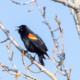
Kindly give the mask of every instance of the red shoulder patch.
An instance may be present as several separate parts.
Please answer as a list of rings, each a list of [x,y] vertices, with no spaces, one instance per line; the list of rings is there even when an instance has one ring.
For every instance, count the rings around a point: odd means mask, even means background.
[[[37,37],[30,33],[28,34],[28,38],[35,39],[37,39]]]

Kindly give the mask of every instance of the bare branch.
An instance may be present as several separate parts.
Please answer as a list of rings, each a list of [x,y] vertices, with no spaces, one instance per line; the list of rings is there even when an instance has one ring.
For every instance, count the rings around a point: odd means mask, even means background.
[[[16,2],[12,0],[11,0],[13,3],[21,5],[26,5],[30,3],[34,2],[34,0],[28,1],[30,2],[20,3]]]
[[[33,63],[31,63],[31,64],[26,67],[30,67]]]
[[[9,48],[8,45],[6,44],[6,46],[8,50],[8,57],[9,57],[9,59],[14,67],[15,69],[15,70],[11,69],[10,68],[2,64],[1,62],[0,65],[4,68],[4,71],[7,71],[9,73],[13,75],[15,75],[15,78],[17,80],[17,78],[19,75],[21,75],[21,73],[17,70],[17,68],[13,62],[12,60],[12,57],[10,58],[10,47],[11,47],[11,42],[9,43]],[[34,78],[29,75],[28,70],[27,70],[28,76],[30,76],[28,79],[30,79],[30,80],[34,80]],[[11,72],[11,71],[16,72],[16,74]],[[25,76],[22,74],[22,76]],[[38,80],[38,79],[35,79],[35,80]],[[13,54],[13,51],[12,54]],[[24,77],[27,78],[27,77]],[[22,54],[23,55],[23,54]],[[24,57],[24,56],[23,57]],[[24,58],[23,58],[24,59]],[[25,63],[24,64],[25,64]],[[27,68],[26,68],[27,69]],[[30,77],[31,77],[31,78]],[[33,78],[33,79],[32,78]]]
[[[62,62],[63,66],[65,69],[67,79],[69,80],[68,72],[67,71],[63,62],[63,58],[61,54],[62,54],[59,48],[57,41],[54,36],[53,32],[51,30],[52,30],[44,14],[43,12],[42,14],[42,11],[38,4],[37,4],[36,0],[35,0],[36,4],[42,15],[43,16],[45,21],[47,25],[50,30],[51,34],[52,37],[55,45],[56,50],[60,55],[60,59],[61,61],[59,62]],[[59,25],[59,28],[62,35],[62,33],[60,27]],[[63,37],[62,36],[62,38],[63,38]],[[63,40],[62,39],[62,41],[63,41]],[[63,43],[62,42],[62,44],[63,44]]]
[[[63,39],[63,35],[62,31],[63,31],[60,26],[60,22],[57,18],[57,15],[55,15],[55,19],[58,25],[58,27],[60,31],[60,35],[57,39],[61,36],[62,44],[62,53],[64,53],[64,48]]]
[[[67,0],[51,0],[57,2],[64,4],[64,5],[74,9],[74,10],[78,11],[80,8],[80,6],[78,4],[74,4],[74,3],[70,1],[72,0],[65,1]]]
[[[33,11],[32,10],[34,6],[34,2],[33,1],[31,9],[27,12]]]
[[[63,56],[64,52],[64,47],[63,42],[63,38],[62,31],[64,30],[61,30],[60,23],[57,19],[57,14],[55,20],[57,21],[59,29],[60,29],[61,36],[62,44],[62,54],[61,52],[60,56],[61,61],[59,62],[63,64],[63,68],[65,69],[67,79],[69,80],[68,72],[67,71],[63,62],[63,61],[65,58],[65,56]]]
[[[71,66],[69,72],[69,78],[71,74]]]
[[[65,75],[65,74],[62,70],[61,72],[59,71],[58,70],[57,68],[54,73],[55,75],[57,71],[59,74]]]
[[[22,60],[25,67],[28,74],[29,75],[30,75],[28,71],[29,69],[26,65],[24,58],[24,51],[23,49],[22,56]]]
[[[18,73],[19,71],[15,69],[15,70],[10,68],[6,66],[1,63],[0,64],[3,68],[5,72],[6,71],[12,75],[16,75],[17,71]],[[19,74],[25,78],[29,79],[30,80],[39,80],[35,78],[28,75],[24,74],[20,72],[21,73]],[[9,72],[12,71],[16,73]]]
[[[60,28],[56,28],[58,29],[50,30],[53,32],[58,30]]]
[[[61,35],[57,37],[59,38],[55,39],[57,40],[65,33],[61,33],[63,34],[59,34]]]
[[[39,80],[28,75],[26,75],[21,73],[21,77],[22,75],[25,79],[27,76],[27,79],[32,80]]]
[[[10,39],[8,38],[3,41],[0,41],[0,43],[3,43],[7,41],[8,40]]]
[[[70,0],[65,1],[67,0],[51,0],[53,1],[61,3],[65,5],[66,6],[70,7],[71,9],[71,13],[73,17],[76,24],[76,26],[79,37],[80,39],[80,1],[78,0],[73,0],[73,2]],[[77,14],[78,15],[75,14],[76,12]]]
[[[8,55],[9,59],[16,70],[17,70],[17,68],[10,57],[10,49],[11,43],[10,41],[9,46],[9,48],[6,43],[6,47],[8,48]]]
[[[22,60],[25,67],[27,71],[28,75],[29,75],[29,74],[28,70],[32,72],[33,73],[39,73],[43,71],[41,70],[37,72],[35,72],[29,69],[28,65],[27,67],[24,59],[24,49],[22,55]],[[32,65],[31,63],[30,65]]]
[[[80,26],[78,21],[77,16],[74,10],[71,8],[71,13],[74,19],[76,26],[76,28],[80,39]]]
[[[11,61],[13,58],[14,51],[12,51]]]

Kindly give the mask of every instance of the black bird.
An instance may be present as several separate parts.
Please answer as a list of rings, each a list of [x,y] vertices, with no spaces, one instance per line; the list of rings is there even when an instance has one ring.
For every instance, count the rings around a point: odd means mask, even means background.
[[[40,64],[44,66],[43,58],[44,59],[46,59],[44,55],[44,54],[48,57],[49,57],[46,51],[48,51],[48,50],[45,44],[41,38],[27,27],[26,25],[22,25],[18,27],[20,29],[17,29],[19,34],[20,34],[22,40],[24,44],[28,51],[33,52],[37,54],[38,54]]]

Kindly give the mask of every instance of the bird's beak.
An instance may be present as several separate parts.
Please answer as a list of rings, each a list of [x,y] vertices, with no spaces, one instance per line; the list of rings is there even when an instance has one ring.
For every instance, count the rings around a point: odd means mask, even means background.
[[[19,28],[15,30],[16,31],[20,30],[18,29],[20,28],[18,27],[15,28]]]

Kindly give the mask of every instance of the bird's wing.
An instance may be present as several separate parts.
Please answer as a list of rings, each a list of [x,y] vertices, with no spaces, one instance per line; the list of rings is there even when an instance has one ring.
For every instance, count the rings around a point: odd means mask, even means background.
[[[47,53],[46,54],[47,48],[42,40],[41,40],[36,36],[32,35],[34,34],[29,33],[28,38],[33,45],[40,51],[44,54],[48,56],[49,57]]]
[[[41,38],[36,34],[29,33],[28,36],[29,40],[37,47],[37,46],[41,48],[46,51],[48,51],[48,50],[45,44]]]

